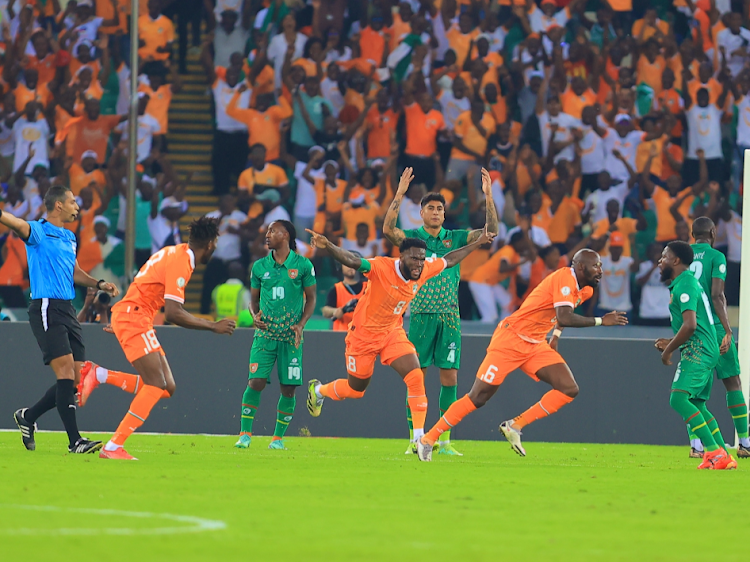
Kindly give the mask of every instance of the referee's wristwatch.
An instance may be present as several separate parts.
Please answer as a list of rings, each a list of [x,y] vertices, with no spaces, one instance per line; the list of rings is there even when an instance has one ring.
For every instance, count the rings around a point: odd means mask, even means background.
[[[100,279],[97,283],[96,287],[97,287],[98,290],[103,290],[101,287],[102,282],[103,283],[106,283],[106,280],[102,279]]]

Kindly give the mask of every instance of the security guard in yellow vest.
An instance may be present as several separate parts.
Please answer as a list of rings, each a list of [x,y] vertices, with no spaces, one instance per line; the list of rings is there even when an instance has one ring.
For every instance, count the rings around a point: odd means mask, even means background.
[[[250,302],[250,292],[245,286],[243,280],[245,277],[245,270],[239,262],[230,262],[228,269],[228,273],[229,279],[224,283],[216,287],[212,294],[212,299],[214,304],[215,314],[217,319],[228,318],[238,318],[242,312],[247,310]]]

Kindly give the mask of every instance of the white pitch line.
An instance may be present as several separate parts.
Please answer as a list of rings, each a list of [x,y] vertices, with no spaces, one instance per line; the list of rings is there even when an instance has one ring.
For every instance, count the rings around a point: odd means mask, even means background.
[[[163,519],[176,522],[190,524],[189,526],[144,528],[115,527],[111,528],[65,528],[51,529],[29,528],[0,529],[0,534],[11,535],[52,535],[67,536],[84,535],[88,536],[101,534],[108,535],[158,535],[181,534],[223,530],[227,528],[226,522],[218,520],[213,520],[191,516],[146,512],[135,512],[110,509],[76,508],[36,505],[0,504],[0,509],[16,509],[33,511],[88,514],[104,516],[115,516],[145,519]]]

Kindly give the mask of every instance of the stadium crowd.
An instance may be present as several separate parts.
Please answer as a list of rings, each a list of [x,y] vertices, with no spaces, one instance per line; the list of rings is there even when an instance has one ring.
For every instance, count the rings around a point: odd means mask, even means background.
[[[488,168],[501,229],[492,246],[472,253],[461,265],[461,318],[493,323],[512,312],[548,274],[568,264],[575,251],[588,246],[602,254],[604,277],[590,308],[627,311],[636,324],[669,324],[669,291],[659,280],[657,261],[665,242],[689,239],[692,219],[706,214],[718,224],[717,247],[727,254],[727,304],[739,304],[742,154],[750,142],[750,31],[743,26],[750,16],[746,2],[725,0],[408,0],[320,0],[141,0],[139,21],[136,267],[161,247],[180,242],[180,220],[188,211],[189,177],[180,177],[168,156],[169,105],[182,86],[188,55],[199,52],[215,111],[212,166],[222,237],[204,275],[201,313],[246,309],[248,294],[243,288],[251,262],[266,255],[263,232],[274,219],[290,219],[297,229],[299,251],[315,262],[329,316],[339,320],[345,312],[333,283],[341,274],[323,252],[309,247],[305,228],[313,228],[347,249],[368,257],[398,253],[381,229],[403,167],[412,166],[416,178],[399,210],[401,229],[421,227],[420,202],[429,191],[441,194],[445,205],[445,228],[480,228],[486,220],[480,170]],[[41,199],[52,184],[68,185],[81,202],[80,219],[74,224],[81,267],[96,278],[124,278],[130,35],[129,0],[3,0],[2,9],[0,168],[3,211],[30,220],[45,216]],[[23,241],[3,231],[0,286],[29,287]],[[107,306],[94,293],[87,295],[82,317],[103,319]]]

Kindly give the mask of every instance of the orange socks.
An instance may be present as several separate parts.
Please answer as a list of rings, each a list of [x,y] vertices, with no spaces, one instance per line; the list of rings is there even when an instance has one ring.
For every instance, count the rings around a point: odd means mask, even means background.
[[[323,396],[336,401],[347,399],[358,399],[364,396],[364,391],[355,391],[350,387],[347,379],[338,379],[330,383],[322,385],[318,388],[318,392]]]
[[[116,386],[129,393],[136,395],[141,388],[142,386],[141,376],[132,374],[117,371],[107,370],[106,380],[106,384]]]
[[[106,372],[106,384],[116,386],[129,393],[134,394],[138,394],[139,390],[144,386],[141,378],[139,375],[105,369],[102,367],[97,367],[97,369],[104,369]],[[165,389],[161,397],[165,399],[171,397],[171,394]]]
[[[421,369],[416,369],[408,373],[404,380],[407,386],[407,399],[412,415],[412,424],[415,431],[424,429],[427,409],[428,404],[424,384],[424,375]]]
[[[465,396],[453,403],[437,423],[424,437],[423,441],[431,445],[435,443],[443,432],[450,430],[454,427],[465,417],[477,409],[467,394]]]
[[[111,441],[115,445],[122,446],[127,438],[139,427],[144,423],[154,406],[161,398],[165,391],[157,387],[148,385],[144,385],[132,401],[130,408],[118,427]]]
[[[521,428],[537,420],[550,415],[556,412],[565,405],[573,401],[574,399],[557,390],[551,390],[543,396],[541,400],[528,409],[513,420],[514,424]]]

